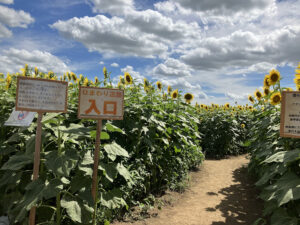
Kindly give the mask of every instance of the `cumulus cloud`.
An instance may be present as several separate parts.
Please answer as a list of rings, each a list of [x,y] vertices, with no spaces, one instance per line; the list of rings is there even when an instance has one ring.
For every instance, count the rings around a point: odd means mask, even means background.
[[[129,65],[128,65],[120,70],[124,73],[127,72],[131,75],[133,79],[137,81],[137,83],[143,83],[144,81],[144,76],[143,76],[139,73],[141,72],[135,71],[133,67]]]
[[[119,67],[119,64],[117,63],[112,63],[111,66],[114,67]]]
[[[22,10],[17,11],[13,9],[3,6],[0,5],[0,23],[4,24],[10,27],[19,27],[26,28],[28,25],[29,24],[34,22],[34,18],[32,18],[30,14],[25,12]]]
[[[98,13],[109,13],[113,15],[122,15],[125,13],[134,9],[134,1],[132,0],[88,0],[88,2],[90,2],[92,4],[93,12]]]
[[[7,72],[14,73],[18,72],[20,68],[24,67],[25,63],[32,67],[38,67],[40,71],[44,71],[47,72],[51,70],[57,73],[61,73],[71,70],[62,60],[48,52],[45,52],[37,50],[29,51],[20,49],[10,48],[10,49],[1,51],[0,60],[0,68],[2,68],[2,72]]]
[[[13,4],[14,2],[14,0],[0,0],[0,3],[7,4]]]
[[[191,68],[179,60],[177,59],[172,58],[168,58],[165,62],[157,65],[153,70],[153,74],[156,76],[161,76],[159,75],[166,76],[182,76],[180,77],[187,76],[191,76]]]
[[[224,95],[227,97],[234,100],[247,100],[248,98],[248,94],[245,93],[241,94],[237,94],[229,92],[228,92]]]
[[[12,32],[3,25],[0,23],[0,38],[4,38],[11,37],[12,36]]]
[[[164,54],[168,49],[167,45],[163,44],[158,40],[153,40],[153,34],[148,34],[141,32],[136,28],[127,23],[123,18],[114,17],[110,18],[102,15],[98,15],[94,17],[73,18],[66,21],[59,21],[50,26],[58,30],[64,37],[78,41],[82,43],[91,51],[97,51],[102,53],[126,55],[152,58],[155,56]]]
[[[274,3],[274,0],[250,0],[246,1],[236,0],[228,0],[224,1],[214,0],[171,0],[172,2],[176,2],[180,4],[182,7],[195,11],[205,12],[206,11],[212,11],[216,13],[224,13],[242,11],[250,11],[248,10],[259,8],[257,9],[265,8],[270,5]]]
[[[102,61],[100,61],[99,64],[102,65],[105,63]]]

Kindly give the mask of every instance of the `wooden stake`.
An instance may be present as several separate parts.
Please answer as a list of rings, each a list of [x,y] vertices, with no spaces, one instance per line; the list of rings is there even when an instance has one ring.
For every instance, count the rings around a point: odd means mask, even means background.
[[[37,126],[36,131],[35,148],[34,159],[33,176],[33,180],[36,180],[38,177],[39,173],[40,157],[41,139],[42,125],[41,121],[42,121],[43,114],[42,112],[38,112]],[[36,208],[35,206],[31,208],[29,218],[29,225],[35,225],[35,220]]]
[[[98,120],[97,125],[96,140],[95,144],[94,159],[94,164],[92,180],[92,195],[95,203],[96,200],[97,194],[97,177],[98,171],[99,157],[100,139],[101,132],[102,128],[102,120]]]

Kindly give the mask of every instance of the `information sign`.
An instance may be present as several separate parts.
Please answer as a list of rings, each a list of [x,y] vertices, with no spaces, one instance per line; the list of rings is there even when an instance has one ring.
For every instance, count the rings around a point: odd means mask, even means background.
[[[19,76],[17,81],[16,106],[16,110],[20,111],[24,110],[34,112],[67,112],[67,92],[68,82],[51,80],[33,78],[25,77],[21,77]]]
[[[100,119],[117,120],[122,120],[123,118],[124,91],[117,89],[98,88],[92,87],[80,87],[79,92],[79,101],[78,114],[78,118]]]
[[[23,126],[25,127],[30,126],[36,113],[36,112],[21,111],[17,111],[14,109],[9,118],[4,124],[6,126]]]
[[[287,137],[300,138],[300,92],[296,91],[288,91],[290,92],[283,91],[282,94],[281,111],[280,132],[280,136],[285,137]]]

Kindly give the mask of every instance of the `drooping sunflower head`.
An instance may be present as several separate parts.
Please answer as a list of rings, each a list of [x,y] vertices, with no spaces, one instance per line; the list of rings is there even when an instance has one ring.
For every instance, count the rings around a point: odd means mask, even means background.
[[[231,104],[227,103],[223,106],[227,109],[229,109],[230,105]]]
[[[156,82],[158,90],[161,91],[162,89],[162,83],[159,81]]]
[[[176,99],[178,96],[178,89],[177,89],[175,90],[171,93],[171,95],[172,99]]]
[[[103,67],[103,74],[105,79],[109,78],[108,77],[108,75],[106,67]]]
[[[269,81],[270,85],[273,85],[277,83],[280,79],[280,75],[279,71],[278,71],[274,69],[270,71],[269,76]]]
[[[276,105],[280,103],[281,101],[281,93],[279,92],[275,92],[271,95],[270,99],[270,103],[273,105]]]
[[[254,94],[254,95],[259,101],[262,97],[262,93],[258,90],[256,90]]]
[[[95,77],[95,84],[98,84],[99,82],[98,77]]]
[[[132,84],[133,80],[131,76],[128,72],[125,72],[124,74],[125,84],[128,85]]]
[[[37,67],[36,66],[34,70],[35,76],[37,76],[39,72]]]
[[[264,90],[264,96],[268,96],[270,93],[270,89],[268,87],[264,87],[263,92]]]
[[[74,82],[76,82],[77,81],[77,77],[75,73],[71,72],[71,77]]]
[[[254,100],[253,96],[249,95],[248,98],[248,100],[252,103],[256,102],[255,101],[255,98]]]
[[[12,79],[10,74],[8,73],[7,72],[6,83],[6,89],[9,89],[11,87]]]
[[[88,78],[84,78],[83,85],[84,86],[88,86],[89,82]]]
[[[193,101],[194,96],[192,94],[188,93],[187,92],[184,96],[184,98],[186,102],[187,103],[191,103],[192,99]]]
[[[266,75],[265,76],[264,80],[263,84],[264,82],[264,87],[270,87],[270,83],[269,79],[270,79],[268,74]]]
[[[167,89],[168,93],[169,95],[172,91],[172,87],[170,86],[169,85]]]

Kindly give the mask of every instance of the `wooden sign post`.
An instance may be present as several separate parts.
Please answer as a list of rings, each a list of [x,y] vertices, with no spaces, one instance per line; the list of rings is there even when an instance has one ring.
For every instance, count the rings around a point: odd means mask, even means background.
[[[42,122],[43,113],[48,112],[67,112],[67,91],[68,83],[66,82],[25,77],[18,77],[17,83],[16,102],[16,110],[20,111],[24,110],[32,112],[37,112],[38,114],[36,134],[35,145],[34,161],[33,172],[33,180],[38,179],[40,160],[41,137],[42,127]],[[29,225],[34,225],[35,221],[36,207],[32,207],[30,211],[29,220]]]
[[[284,137],[299,138],[300,138],[300,92],[296,91],[288,91],[290,92],[282,91],[281,111],[280,132],[280,136]]]
[[[123,120],[124,91],[117,89],[98,88],[92,87],[83,87],[81,86],[79,90],[79,97],[78,118],[85,119],[94,119],[98,120],[97,124],[97,128],[95,144],[94,161],[92,180],[92,196],[94,201],[94,205],[93,224],[95,224],[95,218],[97,206],[97,196],[98,172],[99,156],[100,140],[100,136],[102,128],[102,119],[115,120]]]

